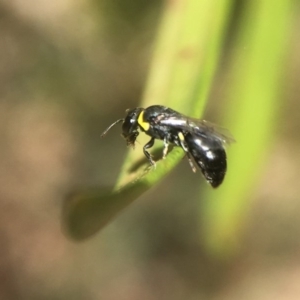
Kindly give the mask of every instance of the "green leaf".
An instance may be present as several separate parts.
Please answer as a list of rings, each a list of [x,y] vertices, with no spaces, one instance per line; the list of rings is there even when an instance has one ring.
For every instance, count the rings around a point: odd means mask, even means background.
[[[234,44],[230,67],[230,78],[228,88],[229,103],[225,115],[227,127],[231,130],[237,142],[228,152],[228,173],[225,183],[217,190],[212,192],[207,190],[204,196],[205,200],[201,209],[201,219],[203,223],[204,230],[201,235],[204,239],[208,252],[220,258],[228,258],[239,250],[244,229],[255,190],[255,185],[258,181],[263,165],[271,148],[273,138],[278,121],[278,115],[281,105],[280,98],[284,71],[283,67],[285,59],[288,39],[289,23],[291,12],[291,1],[250,0],[246,3],[236,39]]]
[[[150,105],[157,104],[168,106],[185,114],[200,118],[204,109],[207,98],[218,61],[231,4],[229,0],[212,1],[208,0],[179,0],[175,1],[166,1],[164,12],[159,30],[151,66],[143,98],[139,106],[146,107]],[[165,160],[158,161],[156,169],[149,169],[144,163],[142,151],[129,151],[115,188],[108,192],[101,189],[97,191],[88,191],[75,194],[66,202],[64,218],[67,231],[73,238],[83,239],[96,232],[116,216],[118,212],[127,206],[143,193],[162,179],[183,158],[183,151],[179,149],[174,149]],[[161,146],[154,146],[153,150],[158,152]],[[132,166],[140,166],[136,168]]]

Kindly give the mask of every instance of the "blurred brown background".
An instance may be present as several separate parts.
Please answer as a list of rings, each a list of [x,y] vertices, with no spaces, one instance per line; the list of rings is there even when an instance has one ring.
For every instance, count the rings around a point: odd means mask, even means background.
[[[300,139],[299,86],[300,68],[300,14],[296,13],[292,25],[290,53],[287,63],[287,78],[281,117],[274,147],[264,168],[249,217],[249,223],[240,254],[230,262],[216,262],[202,250],[197,232],[198,186],[204,182],[191,172],[187,163],[180,164],[176,170],[156,188],[144,195],[101,232],[85,242],[77,243],[68,239],[61,231],[61,207],[66,195],[76,187],[111,186],[118,175],[127,148],[117,129],[101,141],[100,134],[106,126],[124,114],[125,109],[136,106],[142,93],[152,52],[153,42],[161,14],[163,1],[129,0],[73,1],[67,0],[41,1],[1,0],[0,5],[0,201],[0,299],[103,299],[107,300],[140,299],[300,299],[300,208],[299,193]],[[217,96],[226,77],[226,72],[220,68],[208,113],[213,120],[219,114]],[[239,5],[234,12],[238,18]]]

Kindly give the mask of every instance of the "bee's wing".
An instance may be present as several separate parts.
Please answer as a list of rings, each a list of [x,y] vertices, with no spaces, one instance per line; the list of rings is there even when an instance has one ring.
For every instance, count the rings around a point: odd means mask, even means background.
[[[172,126],[199,136],[205,136],[209,135],[213,138],[220,140],[223,144],[227,144],[234,143],[235,140],[229,131],[214,124],[207,121],[188,117],[182,116],[182,118],[178,117],[171,117],[164,119],[160,120],[160,124],[165,125]]]
[[[193,132],[197,134],[206,133],[208,133],[214,137],[218,139],[223,143],[230,144],[235,142],[235,140],[230,131],[217,125],[205,120],[202,120],[190,118],[191,119],[187,119],[188,122],[190,126],[189,127],[193,128]]]

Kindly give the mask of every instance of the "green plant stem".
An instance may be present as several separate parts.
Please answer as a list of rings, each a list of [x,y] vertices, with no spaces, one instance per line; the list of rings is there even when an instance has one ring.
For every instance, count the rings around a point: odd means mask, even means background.
[[[250,206],[249,200],[254,197],[254,189],[260,175],[260,171],[270,149],[280,105],[279,95],[281,87],[284,57],[287,44],[291,3],[290,1],[248,0],[244,10],[244,14],[236,40],[231,62],[231,80],[228,88],[229,104],[226,113],[227,119],[225,123],[232,131],[237,143],[228,150],[228,174],[225,182],[216,192],[206,191],[205,196],[206,200],[201,208],[201,213],[204,226],[204,238],[208,252],[221,258],[228,257],[238,251],[241,243],[241,235],[246,221]]]
[[[153,58],[144,95],[140,106],[145,107],[154,104],[166,105],[183,113],[197,117],[201,117],[207,98],[208,93],[217,64],[231,4],[231,0],[221,0],[217,1],[205,0],[177,0],[175,1],[166,1],[166,6],[159,31]],[[94,233],[114,218],[118,213],[151,187],[158,183],[165,175],[173,169],[183,156],[183,151],[177,148],[168,154],[167,159],[159,161],[155,170],[145,170],[145,164],[133,171],[131,167],[137,165],[143,156],[141,149],[130,150],[122,168],[119,179],[112,192],[96,191],[84,192],[75,194],[65,207],[65,216],[68,233],[74,238],[83,239]],[[154,150],[160,147],[155,145]]]

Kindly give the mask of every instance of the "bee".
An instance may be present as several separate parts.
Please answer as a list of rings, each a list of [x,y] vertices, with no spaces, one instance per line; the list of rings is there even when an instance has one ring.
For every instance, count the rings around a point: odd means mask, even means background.
[[[128,146],[134,147],[137,138],[140,132],[147,134],[150,138],[149,142],[144,145],[143,150],[144,154],[149,161],[150,165],[155,166],[155,162],[148,151],[154,144],[156,139],[163,141],[164,145],[162,156],[163,160],[167,156],[169,145],[174,145],[182,148],[186,155],[193,172],[196,172],[194,161],[209,184],[214,188],[218,187],[222,183],[226,173],[227,167],[227,163],[225,145],[235,141],[229,133],[225,133],[207,121],[188,117],[170,108],[159,105],[154,105],[146,108],[139,107],[126,111],[127,115],[123,118],[116,121],[112,124],[102,133],[101,137],[104,137],[110,129],[118,123],[122,123],[122,136],[126,141]]]

